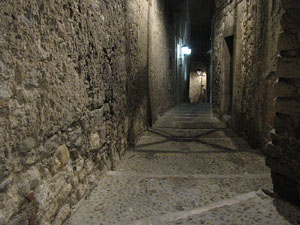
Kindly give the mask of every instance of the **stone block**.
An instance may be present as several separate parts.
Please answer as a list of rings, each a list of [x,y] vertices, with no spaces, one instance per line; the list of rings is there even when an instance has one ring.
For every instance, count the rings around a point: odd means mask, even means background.
[[[274,119],[274,127],[276,131],[277,134],[281,134],[285,133],[288,127],[288,125],[286,119],[282,118],[283,117],[276,116]]]
[[[296,8],[300,8],[300,2],[297,0],[282,0],[281,6],[282,5],[284,9]]]
[[[2,81],[0,84],[0,99],[5,99],[5,100],[9,99],[12,95],[12,93],[9,86],[9,82],[7,81]]]
[[[12,178],[10,177],[6,179],[2,182],[1,181],[0,188],[0,192],[5,192],[11,184],[12,182]]]
[[[58,194],[52,201],[49,206],[45,214],[43,214],[42,222],[48,222],[55,219],[54,218],[55,216],[57,211],[61,206],[66,205],[67,201],[66,200],[72,190],[72,185],[70,184],[66,184],[61,190]]]
[[[31,168],[24,173],[19,176],[16,180],[15,186],[19,193],[22,193],[24,196],[30,192],[30,191],[35,189],[40,184],[41,180],[41,175],[37,167],[33,166]]]
[[[287,58],[283,57],[278,60],[277,71],[276,75],[280,78],[300,78],[300,59],[294,58]]]
[[[70,157],[68,147],[67,149],[66,145],[63,145],[59,146],[54,154],[52,159],[51,170],[54,175],[56,173],[61,169],[67,164]]]
[[[27,137],[29,138],[24,139],[22,143],[21,150],[24,151],[29,151],[31,150],[35,147],[37,143],[35,139],[31,137]]]
[[[91,133],[90,140],[90,145],[92,150],[100,148],[100,138],[98,133],[93,133],[92,135]]]
[[[284,18],[281,21],[281,27],[285,30],[287,31],[294,30],[300,27],[300,16],[299,12],[300,8],[294,7],[286,9],[285,10],[282,17]]]
[[[9,104],[7,100],[1,100],[0,98],[0,110],[7,109],[9,108]]]
[[[281,113],[286,115],[297,116],[299,113],[300,115],[300,103],[295,100],[286,100],[278,99],[275,104],[275,112]]]
[[[287,177],[272,170],[271,174],[273,183],[274,191],[278,194],[284,199],[286,200],[294,203],[300,205],[300,200],[299,196],[300,196],[298,191],[297,184],[295,181]]]
[[[281,33],[278,40],[278,50],[279,52],[293,49],[298,47],[299,44],[298,41],[294,35],[289,34],[285,33]]]
[[[280,83],[276,83],[274,89],[274,95],[277,97],[291,97],[295,95],[296,91],[296,87],[290,84],[282,82],[278,82]]]
[[[71,209],[69,204],[66,204],[60,208],[52,224],[55,225],[62,225],[63,223],[68,217],[70,215]]]
[[[29,223],[27,214],[25,212],[23,213],[22,213],[16,216],[15,217],[10,223],[10,225],[28,225]]]
[[[264,152],[268,157],[275,158],[275,159],[280,158],[284,156],[286,154],[284,150],[277,146],[270,143],[265,147]]]
[[[94,110],[90,112],[91,121],[90,122],[92,126],[101,126],[103,124],[104,120],[104,113],[106,113],[109,109],[106,105],[102,107],[102,108]]]
[[[39,71],[35,69],[31,70],[33,71],[28,72],[28,73],[24,78],[24,84],[29,88],[34,87],[34,88],[38,87],[40,82],[42,78],[42,73]]]

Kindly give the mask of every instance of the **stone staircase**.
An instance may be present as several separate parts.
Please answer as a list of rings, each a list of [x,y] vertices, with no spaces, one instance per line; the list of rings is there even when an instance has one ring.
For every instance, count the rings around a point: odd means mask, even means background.
[[[261,191],[262,188],[271,189],[271,181],[269,169],[265,165],[264,158],[258,150],[251,149],[244,140],[238,137],[213,115],[210,104],[182,104],[177,106],[158,119],[155,125],[144,134],[135,147],[129,150],[116,170],[108,172],[100,178],[97,187],[88,198],[80,202],[68,221],[68,225],[123,225],[206,224],[293,224],[298,221],[297,215],[300,211],[287,203],[276,199],[277,206],[273,204],[273,199]],[[283,215],[288,209],[289,215],[288,219]]]

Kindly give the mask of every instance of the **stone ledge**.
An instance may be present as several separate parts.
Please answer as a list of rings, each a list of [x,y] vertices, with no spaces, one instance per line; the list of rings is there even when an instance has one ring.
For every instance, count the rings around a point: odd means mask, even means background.
[[[273,172],[277,173],[294,181],[300,184],[300,170],[298,169],[300,166],[298,163],[294,162],[286,163],[288,162],[281,162],[284,160],[277,159],[273,159],[269,157],[267,157],[266,160],[266,165],[271,168],[272,172]]]
[[[294,35],[292,35],[285,33],[281,33],[283,34],[280,34],[278,42],[278,50],[279,52],[282,51],[290,50],[298,47],[299,43],[297,39]]]
[[[275,104],[275,112],[281,113],[286,115],[297,116],[295,115],[300,114],[300,103],[298,101],[294,100],[278,99]]]
[[[290,97],[294,96],[296,91],[296,87],[290,84],[283,82],[278,82],[280,83],[276,83],[274,88],[274,92],[275,96],[280,97]]]
[[[276,72],[277,77],[282,78],[300,78],[300,59],[296,58],[287,58],[283,57],[278,60],[277,73]]]
[[[287,177],[283,176],[279,173],[275,172],[272,170],[271,174],[272,176],[274,191],[279,194],[282,198],[291,202],[295,204],[300,205],[300,184],[292,180]]]
[[[280,5],[282,5],[284,9],[296,8],[300,8],[300,1],[296,0],[282,0],[282,4]]]

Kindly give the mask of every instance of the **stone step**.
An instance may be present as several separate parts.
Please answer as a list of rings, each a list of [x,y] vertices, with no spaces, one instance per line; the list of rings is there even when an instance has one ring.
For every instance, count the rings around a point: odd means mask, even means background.
[[[219,122],[216,118],[211,116],[201,117],[200,116],[196,117],[182,117],[162,116],[155,122],[158,123],[165,122],[165,121],[182,122],[211,122],[209,121],[215,122]]]
[[[274,199],[260,191],[240,195],[229,200],[222,201],[216,204],[211,204],[205,207],[195,209],[190,211],[186,211],[174,214],[168,214],[158,217],[148,218],[138,222],[140,225],[151,224],[155,225],[159,224],[170,225],[176,225],[181,224],[188,225],[211,224],[219,225],[224,224],[232,224],[255,225],[267,224],[278,225],[286,225],[299,224],[300,220],[299,218],[300,212],[299,208],[279,199]]]
[[[197,104],[193,105],[189,104],[180,104],[176,106],[172,109],[177,108],[184,108],[182,109],[191,108],[195,108],[199,109],[208,108],[212,108],[211,104]]]
[[[101,178],[96,188],[88,198],[82,201],[70,219],[70,224],[75,225],[75,224],[96,225],[102,224],[109,225],[127,225],[138,224],[137,221],[150,217],[190,210],[235,197],[235,196],[257,190],[271,182],[268,178],[237,178],[229,179],[219,178],[207,179],[170,176],[164,177],[156,177],[155,175],[147,177],[138,175],[136,176],[123,172],[108,172],[105,176]]]
[[[180,111],[189,112],[202,112],[206,111],[209,112],[213,110],[210,108],[195,109],[191,109],[190,107],[190,109],[184,108],[174,108],[170,110],[169,109],[169,113],[171,111],[175,111],[182,112]]]
[[[167,112],[183,113],[204,113],[202,112],[210,113],[213,111],[209,109],[195,110],[197,109],[192,110],[180,109],[173,109]]]
[[[182,118],[187,118],[202,117],[215,117],[211,114],[204,114],[196,115],[198,114],[191,115],[193,114],[188,114],[180,115],[171,113],[167,113],[162,116],[160,117],[167,117]]]
[[[183,154],[173,153],[168,153],[142,152],[128,151],[126,154],[124,159],[126,163],[122,163],[117,167],[118,171],[125,171],[135,173],[144,173],[160,175],[173,175],[191,177],[207,176],[207,178],[217,176],[221,176],[229,178],[239,176],[241,177],[254,176],[262,174],[269,174],[270,170],[265,165],[265,160],[263,155],[256,152],[223,152],[217,153],[211,152],[195,154],[191,154],[187,153]]]
[[[170,110],[211,110],[212,108],[211,106],[207,106],[195,107],[185,107],[177,106],[179,107],[175,107]]]
[[[135,147],[135,151],[148,152],[146,151],[153,152],[189,152],[193,153],[202,152],[202,153],[209,152],[221,152],[248,151],[250,148],[244,140],[240,138],[197,138],[175,139],[163,137],[159,137],[143,136],[138,142]]]
[[[169,120],[177,119],[178,118],[187,119],[191,119],[196,118],[194,119],[201,118],[209,118],[207,119],[216,118],[214,117],[210,114],[196,115],[186,114],[186,115],[170,114],[166,114],[163,116],[161,116],[168,119]]]
[[[221,138],[236,137],[236,136],[232,130],[226,129],[218,130],[220,129],[179,129],[159,128],[155,128],[153,127],[144,133],[144,136],[165,137],[170,137],[177,138],[175,137],[182,138]]]
[[[183,114],[176,113],[172,113],[170,112],[163,115],[166,117],[212,117],[214,116],[210,113],[204,114],[198,114],[182,113]]]
[[[168,128],[191,129],[219,129],[226,128],[225,124],[215,119],[212,119],[208,120],[204,120],[200,122],[179,121],[163,120],[165,121],[157,121],[154,125],[154,127],[159,128]]]

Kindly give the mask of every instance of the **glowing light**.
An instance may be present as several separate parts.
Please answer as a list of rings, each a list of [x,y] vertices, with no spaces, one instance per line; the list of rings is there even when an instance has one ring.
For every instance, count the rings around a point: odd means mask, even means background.
[[[182,50],[182,54],[185,55],[190,55],[192,51],[188,46],[184,46],[180,49]]]
[[[200,77],[202,72],[202,71],[198,70],[200,71],[197,71],[197,73]]]

